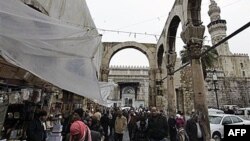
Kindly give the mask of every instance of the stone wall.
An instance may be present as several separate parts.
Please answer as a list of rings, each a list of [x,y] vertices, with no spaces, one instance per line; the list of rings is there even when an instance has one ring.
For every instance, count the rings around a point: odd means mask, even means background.
[[[185,68],[181,70],[181,88],[178,89],[182,92],[182,97],[181,96],[177,96],[182,98],[181,99],[183,99],[184,103],[179,103],[177,104],[180,105],[176,107],[181,107],[182,104],[184,105],[184,110],[183,112],[188,115],[190,115],[192,110],[194,109],[194,96],[192,84],[192,77],[191,70],[190,66],[189,66],[185,67]],[[177,100],[180,102],[183,100]],[[180,110],[182,111],[182,109],[177,109]]]
[[[206,94],[208,108],[209,107],[217,108],[216,94],[217,92],[219,108],[223,105],[237,105],[241,107],[246,107],[250,106],[250,93],[249,95],[250,89],[250,78],[248,77],[225,77],[223,70],[217,69],[216,71],[216,75],[218,79],[217,81],[213,81],[212,77],[213,73],[209,69],[207,72],[207,77],[205,81],[204,80],[207,90],[207,96]],[[191,71],[189,66],[188,66],[181,71],[181,82],[182,84],[180,88],[178,88],[177,98],[179,110],[182,110],[182,104],[184,105],[184,110],[187,114],[191,112],[193,108],[194,105],[193,100],[192,80],[191,75]],[[215,84],[217,89],[215,94]],[[184,103],[182,103],[182,99],[184,100]]]

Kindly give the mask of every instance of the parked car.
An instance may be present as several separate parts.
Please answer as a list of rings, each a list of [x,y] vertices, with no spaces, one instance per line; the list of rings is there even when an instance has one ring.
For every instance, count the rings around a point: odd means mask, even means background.
[[[224,125],[250,125],[250,121],[249,120],[245,120],[242,118],[236,115],[224,114],[210,114],[209,116],[210,126],[211,134],[212,138],[216,141],[219,141],[224,138]]]
[[[221,109],[238,109],[240,107],[237,105],[223,105],[222,104]]]
[[[237,115],[244,119],[249,120],[250,120],[250,107],[245,107],[247,108],[240,108],[236,110],[235,115]]]

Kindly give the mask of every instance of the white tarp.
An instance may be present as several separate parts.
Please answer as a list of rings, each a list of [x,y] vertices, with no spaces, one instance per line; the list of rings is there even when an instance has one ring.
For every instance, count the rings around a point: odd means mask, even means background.
[[[99,83],[101,90],[101,94],[102,98],[104,101],[101,105],[108,107],[111,107],[109,106],[113,103],[109,103],[108,100],[108,96],[112,93],[114,92],[114,87],[115,89],[116,85],[114,82],[99,82]]]
[[[101,43],[101,38],[95,28],[89,28],[93,23],[89,13],[82,13],[83,14],[87,14],[86,19],[82,19],[88,23],[88,27],[81,26],[77,26],[67,23],[70,21],[65,21],[50,17],[38,12],[31,8],[25,5],[19,0],[0,0],[0,46],[1,54],[8,62],[25,69],[45,80],[61,88],[89,98],[99,103],[103,102],[100,94],[100,90],[97,78],[97,71],[94,65],[94,57],[98,48]],[[81,0],[83,4],[87,5],[84,0]],[[81,8],[77,11],[81,13]]]

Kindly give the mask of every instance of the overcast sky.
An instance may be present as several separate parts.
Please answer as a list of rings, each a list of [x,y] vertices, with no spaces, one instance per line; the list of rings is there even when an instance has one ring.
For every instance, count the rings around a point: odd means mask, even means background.
[[[141,43],[156,43],[158,38],[162,31],[165,23],[167,19],[168,14],[173,6],[174,0],[86,0],[93,19],[99,31],[103,35],[102,42],[114,42],[135,41]],[[227,22],[227,36],[233,32],[250,21],[250,0],[215,0],[221,8],[221,19],[225,19]],[[122,50],[113,56],[111,63],[113,65],[138,65],[142,66],[147,65],[148,67],[148,61],[145,55],[136,50],[126,49],[127,50]],[[250,55],[250,27],[230,40],[229,41],[230,51],[233,53],[246,53]],[[210,0],[202,0],[201,15],[202,20],[204,25],[206,26],[210,23],[210,19],[207,13]],[[178,55],[182,48],[183,44],[179,34],[181,30],[179,25],[176,42],[177,50]],[[205,36],[207,36],[205,44],[211,45],[211,39],[206,28]],[[143,35],[137,33],[139,33],[146,33]],[[146,35],[148,34],[154,34],[152,35]]]

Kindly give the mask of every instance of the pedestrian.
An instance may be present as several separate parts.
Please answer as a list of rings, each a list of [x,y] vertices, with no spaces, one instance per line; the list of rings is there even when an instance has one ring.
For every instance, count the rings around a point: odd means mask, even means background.
[[[176,117],[176,125],[177,129],[184,128],[185,121],[184,121],[183,117],[179,114],[177,114]]]
[[[151,112],[151,114],[148,120],[148,134],[150,141],[167,141],[168,133],[168,123],[166,117],[159,113],[157,111],[156,107],[152,107]]]
[[[42,111],[38,112],[34,119],[30,122],[28,126],[26,131],[27,137],[27,141],[45,141],[47,137],[46,135],[46,131],[44,125],[45,120],[46,122],[47,116],[47,112],[45,111]]]
[[[123,116],[122,112],[120,109],[117,113],[117,116],[115,122],[115,141],[122,141],[123,139],[123,135],[126,129],[127,125],[127,120],[125,116]]]
[[[193,114],[189,120],[187,120],[186,128],[186,132],[188,136],[190,141],[205,141],[205,134],[204,129],[202,125],[201,123],[200,125],[200,120],[198,115],[197,113],[193,113]]]
[[[170,115],[170,117],[168,119],[169,131],[170,137],[170,141],[177,141],[177,137],[176,139],[177,134],[176,121],[175,116],[174,115]]]
[[[91,134],[91,132],[87,125],[82,121],[83,114],[83,110],[80,108],[75,110],[74,109],[73,118],[73,122],[70,127],[70,141],[92,141]]]
[[[182,116],[179,114],[176,115],[176,120],[177,134],[177,140],[180,141],[187,141],[188,140],[188,136],[187,135],[184,127],[185,123],[185,121],[183,117],[184,116]]]
[[[134,140],[137,141],[149,141],[149,139],[147,135],[148,130],[148,126],[147,119],[145,117],[141,117],[140,119],[136,124],[136,126],[134,134]]]
[[[98,132],[100,137],[100,141],[101,139],[103,141],[104,139],[104,131],[102,126],[101,125],[99,120],[97,119],[100,118],[93,115],[89,120],[88,123],[89,129],[90,127],[91,132],[94,131]]]
[[[108,137],[109,139],[108,134],[109,120],[108,113],[104,113],[100,120],[101,126],[102,126],[104,131],[105,141],[108,141]]]
[[[92,115],[96,117],[99,122],[102,116],[101,111],[99,108],[98,108],[97,108],[95,113]]]
[[[131,110],[129,111],[128,120],[128,129],[130,141],[132,141],[134,137],[135,127],[136,129],[137,116],[135,112],[133,111],[135,110]]]
[[[116,111],[112,110],[109,115],[109,122],[110,132],[109,136],[112,136],[114,134],[115,122],[117,116],[116,112],[117,113]]]

